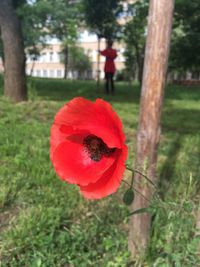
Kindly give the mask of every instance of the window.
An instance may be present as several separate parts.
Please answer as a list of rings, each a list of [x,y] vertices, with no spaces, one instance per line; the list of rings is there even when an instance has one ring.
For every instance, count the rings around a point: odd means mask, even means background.
[[[47,55],[48,54],[44,53],[42,55],[42,62],[46,62],[47,60]]]
[[[36,76],[39,77],[41,76],[41,70],[36,70]]]
[[[57,77],[62,77],[62,70],[57,70]]]
[[[55,60],[55,62],[60,62],[60,55],[57,51],[54,56]]]
[[[50,70],[50,77],[54,77],[54,70]]]
[[[59,62],[63,62],[64,60],[64,54],[61,52],[59,52]]]
[[[47,70],[44,69],[43,72],[43,77],[47,77]]]
[[[49,56],[50,56],[49,60],[50,58],[50,62],[53,62],[53,54],[55,53],[51,52],[50,52]]]

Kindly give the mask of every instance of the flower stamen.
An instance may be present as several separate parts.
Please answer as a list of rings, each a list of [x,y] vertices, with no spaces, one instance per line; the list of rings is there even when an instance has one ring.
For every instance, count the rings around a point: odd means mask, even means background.
[[[107,157],[111,155],[116,149],[117,148],[109,148],[103,141],[103,140],[98,137],[94,135],[89,135],[84,139],[83,143],[84,149],[89,155],[91,159],[97,162],[100,161],[103,156]]]

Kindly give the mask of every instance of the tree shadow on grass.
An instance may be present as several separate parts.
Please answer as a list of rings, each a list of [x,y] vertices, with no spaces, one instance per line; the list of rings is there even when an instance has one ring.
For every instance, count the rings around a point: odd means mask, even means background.
[[[138,85],[130,85],[127,83],[116,83],[116,91],[115,95],[106,95],[104,92],[104,85],[102,82],[100,85],[100,89],[97,90],[95,81],[72,81],[66,80],[44,79],[30,79],[30,87],[33,88],[34,92],[37,96],[43,100],[62,101],[70,100],[75,97],[80,96],[93,100],[97,98],[102,98],[108,101],[117,102],[122,102],[139,103],[140,89]]]
[[[140,84],[131,84],[127,82],[115,82],[116,92],[114,96],[110,95],[106,95],[104,92],[104,84],[103,80],[100,84],[100,89],[97,90],[96,83],[95,81],[81,81],[77,80],[73,81],[61,79],[55,79],[29,78],[30,87],[33,87],[36,92],[38,96],[45,100],[61,101],[70,99],[74,97],[81,96],[91,99],[95,99],[99,97],[108,100],[115,102],[131,102],[139,104],[140,94]],[[166,87],[165,94],[165,99],[188,100],[199,100],[200,88],[198,87],[193,87],[189,88],[183,86],[171,85]]]
[[[200,109],[169,109],[163,113],[163,121],[162,131],[164,135],[169,136],[172,140],[166,156],[166,159],[160,171],[159,176],[160,178],[158,184],[161,193],[161,197],[163,198],[173,182],[173,184],[177,182],[174,181],[176,173],[176,166],[179,154],[182,148],[183,143],[186,136],[191,137],[200,133]],[[162,150],[162,145],[161,148]]]
[[[200,133],[200,109],[192,108],[193,109],[175,108],[171,107],[173,108],[168,108],[163,112],[162,121],[162,132],[168,134],[170,133],[179,134],[180,136],[190,134],[195,134]]]
[[[200,86],[189,86],[191,87],[180,85],[168,85],[165,91],[165,99],[185,100],[199,100],[200,98]]]
[[[179,153],[181,149],[182,139],[180,135],[178,134],[172,143],[168,151],[166,159],[160,171],[159,176],[158,187],[160,191],[159,194],[162,199],[166,198],[165,197],[166,192],[168,191],[170,187],[175,174],[176,168],[176,164]]]

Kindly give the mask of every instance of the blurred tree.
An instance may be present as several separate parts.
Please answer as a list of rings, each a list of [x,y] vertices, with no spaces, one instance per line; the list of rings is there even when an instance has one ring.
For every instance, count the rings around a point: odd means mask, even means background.
[[[34,62],[40,54],[41,49],[48,44],[48,40],[54,37],[58,38],[62,42],[63,46],[63,52],[65,60],[63,62],[65,66],[65,72],[64,77],[68,76],[67,75],[68,55],[68,46],[74,44],[77,37],[78,20],[77,18],[79,15],[79,5],[73,1],[69,0],[37,0],[33,1],[19,0],[17,2],[17,12],[20,18],[22,23],[22,27],[24,38],[24,42],[26,50],[26,54],[32,58],[34,66]]]
[[[77,72],[78,74],[78,78],[82,78],[85,77],[86,73],[91,72],[91,63],[89,58],[84,52],[83,48],[75,46],[71,46],[69,49],[69,62],[68,67],[69,69],[72,73]]]
[[[127,10],[126,10],[128,18],[132,18],[124,25],[123,34],[124,32],[124,39],[126,46],[125,55],[124,53],[126,60],[126,64],[125,62],[127,72],[129,75],[130,79],[131,79],[137,76],[138,81],[141,83],[142,79],[143,66],[144,56],[144,52],[146,33],[147,22],[148,8],[148,2],[147,0],[143,0],[132,4],[129,4]]]
[[[200,60],[200,45],[199,47],[200,39],[200,2],[197,0],[192,1],[182,0],[177,0],[175,3],[175,8],[173,28],[171,46],[171,50],[169,62],[169,70],[176,70],[184,73],[188,70],[192,72],[199,72]],[[141,81],[143,65],[143,59],[146,29],[147,17],[148,1],[142,0],[128,5],[127,14],[128,16],[132,16],[132,19],[125,24],[123,32],[124,32],[124,40],[126,44],[125,59],[126,57],[126,69],[132,79],[134,74],[138,70],[138,80]]]
[[[177,0],[175,3],[174,26],[171,48],[170,65],[170,69],[173,70],[188,71],[186,70],[195,71],[200,71],[200,25],[200,1],[198,0],[191,1],[183,0]]]
[[[20,21],[16,13],[15,7],[20,1],[4,0],[0,0],[0,24],[2,43],[3,41],[4,61],[5,74],[4,83],[4,95],[7,96],[14,101],[17,102],[23,101],[27,99],[27,91],[25,73],[25,58],[23,42],[21,26]]]
[[[16,12],[21,23],[22,30],[23,36],[23,40],[25,51],[26,56],[30,57],[33,61],[34,66],[34,62],[40,54],[41,49],[46,45],[46,40],[49,36],[49,32],[47,27],[48,17],[52,10],[52,6],[46,1],[41,1],[43,0],[37,1],[17,0],[13,0],[14,6],[16,8]],[[3,57],[3,53],[0,56]],[[33,67],[32,70],[33,72]]]
[[[0,59],[2,59],[2,63],[4,66],[4,57],[3,46],[3,42],[1,36],[1,31],[0,33]]]
[[[121,2],[123,1],[117,0],[109,0],[111,1],[104,0],[98,1],[100,0],[82,0],[82,8],[84,15],[85,21],[90,30],[96,34],[98,38],[98,45],[97,49],[99,52],[100,48],[100,38],[112,39],[115,38],[119,30],[119,25],[117,19],[122,11],[122,7]],[[99,64],[100,58],[98,55],[97,66],[97,87],[99,87]]]
[[[122,11],[121,1],[119,0],[109,0],[111,1],[104,0],[100,1],[96,0],[82,0],[82,9],[84,13],[84,16],[86,24],[90,29],[93,32],[99,37],[103,37],[107,39],[111,39],[115,38],[117,33],[119,30],[119,25],[117,21],[117,17],[119,16]]]
[[[48,27],[48,19],[50,12],[51,14],[52,7],[49,3],[48,1],[32,1],[34,2],[26,1],[22,1],[22,0],[18,3],[17,8],[17,13],[21,21],[24,40],[24,44],[26,53],[27,56],[31,57],[33,61],[34,66],[34,62],[40,54],[41,49],[46,45],[46,40],[49,34]]]
[[[76,1],[68,0],[49,0],[48,2],[52,8],[48,18],[48,26],[49,34],[57,38],[62,42],[63,46],[64,63],[65,67],[64,78],[68,77],[67,76],[68,69],[69,47],[75,44],[76,39],[77,41],[78,34],[77,32],[80,21],[79,19],[80,15],[79,9],[80,5]]]

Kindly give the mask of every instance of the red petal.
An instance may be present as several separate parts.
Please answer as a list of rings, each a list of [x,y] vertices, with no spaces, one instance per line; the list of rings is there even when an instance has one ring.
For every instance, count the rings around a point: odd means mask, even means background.
[[[52,157],[52,161],[55,169],[58,175],[64,180],[70,183],[73,183],[81,185],[87,185],[90,183],[95,183],[103,174],[113,163],[116,159],[117,155],[115,151],[111,156],[107,157],[102,157],[100,161],[97,162],[91,159],[88,154],[84,149],[82,143],[85,136],[81,135],[78,141],[78,137],[75,137],[75,141],[70,135],[70,141],[66,139],[64,143],[62,143],[55,149]]]
[[[120,135],[120,137],[122,144],[125,142],[125,136],[122,130],[123,126],[121,121],[120,119],[110,104],[102,99],[98,99],[96,100],[96,104],[98,107],[100,112],[105,114],[105,118],[106,117],[108,113],[111,121],[112,120],[114,122],[113,129],[115,131],[116,135]],[[109,126],[110,128],[110,125]]]
[[[50,157],[52,160],[53,154],[55,150],[59,144],[65,142],[68,137],[72,135],[75,136],[79,134],[87,134],[89,135],[91,133],[81,130],[74,130],[71,126],[61,125],[61,126],[53,124],[50,131]]]
[[[92,183],[86,186],[80,186],[81,192],[84,196],[85,198],[92,199],[99,199],[109,195],[115,192],[118,188],[122,179],[124,171],[125,171],[125,167],[124,163],[127,157],[128,150],[126,146],[124,146],[122,152],[118,151],[119,155],[118,154],[118,158],[114,163],[102,176],[96,183]]]
[[[52,160],[54,152],[57,147],[60,143],[65,142],[66,138],[66,134],[64,134],[60,131],[58,126],[54,124],[53,124],[50,131],[50,159]]]
[[[72,100],[62,108],[60,110],[57,114],[55,118],[55,125],[63,125],[70,126],[74,129],[80,129],[89,131],[90,133],[99,137],[106,143],[108,147],[114,147],[121,148],[124,142],[124,135],[122,131],[122,125],[120,120],[116,114],[113,110],[110,104],[98,98],[95,103],[80,97],[77,97]]]

